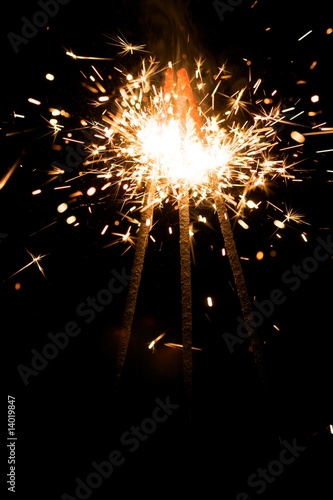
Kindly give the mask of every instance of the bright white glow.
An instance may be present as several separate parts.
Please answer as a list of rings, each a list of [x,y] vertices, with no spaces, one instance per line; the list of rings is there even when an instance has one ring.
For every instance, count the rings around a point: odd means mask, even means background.
[[[227,164],[231,157],[231,153],[224,147],[219,144],[211,144],[211,148],[207,149],[198,139],[196,135],[192,123],[185,133],[182,129],[179,121],[175,119],[171,119],[167,122],[161,123],[155,118],[150,118],[138,132],[138,138],[141,148],[141,162],[153,164],[152,177],[156,180],[162,178],[166,178],[172,183],[177,183],[182,180],[191,184],[201,184],[207,181],[207,176],[218,168],[227,170]]]
[[[277,220],[275,220],[274,223],[275,226],[281,229],[285,228],[285,226],[284,222]]]
[[[63,213],[67,210],[68,206],[66,203],[64,203],[60,204],[57,208],[57,210],[59,213]]]
[[[76,218],[75,216],[71,216],[66,219],[67,224],[69,224],[70,225],[75,223],[76,222]]]

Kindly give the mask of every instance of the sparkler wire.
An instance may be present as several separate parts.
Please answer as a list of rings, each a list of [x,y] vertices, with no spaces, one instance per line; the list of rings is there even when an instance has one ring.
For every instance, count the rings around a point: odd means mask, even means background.
[[[144,263],[149,234],[152,224],[154,205],[153,201],[155,196],[155,191],[156,187],[154,182],[149,182],[146,187],[146,191],[144,199],[144,205],[142,209],[138,234],[136,242],[134,258],[131,270],[131,278],[128,291],[122,325],[122,331],[119,342],[116,363],[116,369],[115,378],[116,390],[118,389],[125,362],[133,323]]]
[[[182,328],[183,358],[183,362],[184,382],[187,401],[189,404],[191,400],[192,376],[192,302],[191,279],[191,257],[189,227],[190,229],[189,198],[187,186],[182,186],[180,194],[179,207],[179,229],[180,233],[179,237],[180,253],[181,287]]]
[[[263,355],[260,339],[256,330],[251,323],[252,311],[252,306],[249,297],[246,283],[242,267],[235,242],[233,232],[228,214],[226,205],[222,194],[216,194],[214,200],[222,234],[223,235],[226,252],[232,271],[235,285],[245,324],[249,337],[250,342],[253,352],[255,362],[261,382],[265,386],[267,385]],[[215,185],[213,191],[217,192]]]

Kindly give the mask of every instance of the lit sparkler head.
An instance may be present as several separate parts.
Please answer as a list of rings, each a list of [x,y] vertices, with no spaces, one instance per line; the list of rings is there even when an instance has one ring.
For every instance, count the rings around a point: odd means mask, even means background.
[[[172,194],[177,200],[179,194],[178,189],[180,185],[185,186],[196,203],[212,199],[217,188],[231,199],[235,196],[227,191],[236,188],[246,192],[265,185],[266,177],[283,176],[285,171],[284,160],[274,158],[272,152],[276,144],[273,125],[280,119],[275,111],[274,116],[251,114],[242,122],[235,117],[240,106],[240,100],[244,92],[244,88],[238,98],[231,100],[232,112],[228,111],[224,118],[212,114],[212,107],[205,111],[197,105],[186,70],[182,68],[178,70],[176,80],[171,63],[166,70],[164,84],[158,88],[152,81],[161,71],[156,63],[151,59],[148,65],[143,60],[138,77],[124,75],[126,79],[125,85],[119,89],[119,96],[115,101],[117,108],[116,114],[104,113],[103,119],[108,123],[108,127],[97,126],[100,135],[103,134],[106,141],[106,161],[111,164],[110,171],[127,184],[126,195],[131,199],[139,194],[143,184],[150,180],[156,184],[156,204]],[[197,78],[201,80],[202,76],[197,71]],[[100,156],[93,161],[101,161]],[[245,105],[241,111],[247,110]]]

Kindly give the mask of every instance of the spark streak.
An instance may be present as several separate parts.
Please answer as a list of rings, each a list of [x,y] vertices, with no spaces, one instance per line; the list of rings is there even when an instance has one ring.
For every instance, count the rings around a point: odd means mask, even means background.
[[[2,190],[16,170],[20,163],[21,159],[20,157],[12,166],[11,166],[0,180],[0,190]]]
[[[46,277],[44,271],[39,262],[47,255],[41,255],[35,256],[30,252],[26,249],[26,250],[32,259],[32,261],[15,272],[6,279],[8,280],[26,269],[32,265],[36,265],[38,269],[44,277],[45,279]]]

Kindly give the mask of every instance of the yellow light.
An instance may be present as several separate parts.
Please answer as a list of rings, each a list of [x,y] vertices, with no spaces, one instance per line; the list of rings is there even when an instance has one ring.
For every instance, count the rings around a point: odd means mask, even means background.
[[[169,180],[169,184],[185,181],[193,185],[205,183],[209,174],[218,167],[222,170],[227,170],[227,164],[231,156],[231,152],[226,148],[217,143],[212,143],[209,149],[204,146],[198,139],[192,124],[185,132],[182,129],[179,121],[175,119],[171,119],[166,123],[161,123],[157,120],[152,118],[144,122],[142,127],[138,132],[138,138],[141,150],[142,158],[142,162],[147,162],[155,166],[151,174],[156,176],[156,180],[163,178]],[[129,153],[134,153],[132,148]]]
[[[75,223],[76,222],[76,218],[75,216],[71,216],[66,219],[67,224],[69,224],[70,225]]]
[[[36,105],[41,105],[41,102],[33,98],[28,98],[28,102],[29,102]]]
[[[284,222],[277,220],[275,220],[274,223],[275,226],[281,229],[285,228],[285,226]]]
[[[59,213],[63,213],[68,209],[68,205],[65,203],[60,204],[57,208],[57,210]]]
[[[319,102],[319,98],[320,99],[318,95],[313,95],[311,98],[311,102],[315,103]]]
[[[212,307],[213,306],[213,302],[211,297],[207,297],[207,303],[208,307]]]
[[[259,206],[252,201],[253,200],[248,200],[246,203],[247,206],[251,209],[255,208],[257,209],[258,207]]]
[[[239,225],[245,229],[248,229],[249,228],[248,224],[243,221],[244,220],[239,219],[238,222]]]
[[[93,196],[96,192],[96,188],[94,187],[89,188],[87,191],[87,195],[89,196]]]
[[[303,135],[296,131],[292,131],[291,134],[290,133],[292,139],[299,143],[304,143],[305,141],[305,137]]]
[[[49,73],[47,74],[46,74],[45,78],[50,81],[53,81],[55,77],[51,74]]]
[[[261,260],[264,258],[264,253],[262,251],[258,251],[256,255],[256,259],[260,261]]]

